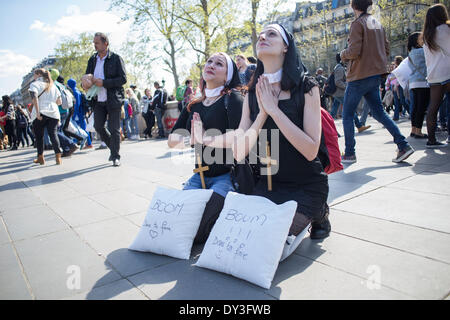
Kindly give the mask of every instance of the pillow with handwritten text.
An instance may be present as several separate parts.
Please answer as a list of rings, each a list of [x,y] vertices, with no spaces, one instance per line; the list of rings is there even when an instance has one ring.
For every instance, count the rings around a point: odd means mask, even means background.
[[[153,196],[147,215],[138,235],[129,248],[131,250],[145,252],[150,252],[182,259],[189,259],[194,239],[197,233],[205,207],[214,190],[176,190],[158,187]]]
[[[280,260],[289,231],[297,206],[296,201],[291,201],[278,205],[266,198],[257,196],[250,196],[231,192],[227,195],[223,209],[211,232],[196,266],[203,267],[232,275],[238,278],[243,279],[267,289],[269,289]]]

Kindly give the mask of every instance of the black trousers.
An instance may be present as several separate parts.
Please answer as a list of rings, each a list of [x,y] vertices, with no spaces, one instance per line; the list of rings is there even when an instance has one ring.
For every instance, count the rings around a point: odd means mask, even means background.
[[[146,123],[147,128],[145,129],[144,134],[150,136],[151,138],[152,134],[152,129],[155,124],[155,115],[152,110],[148,110],[147,113],[144,113],[142,114]]]
[[[17,135],[16,120],[6,120],[5,129],[5,134],[8,135],[8,141],[11,147],[18,146],[19,144],[18,138]]]
[[[110,160],[113,161],[120,158],[119,152],[120,150],[120,126],[121,106],[112,106],[106,102],[95,102],[94,107],[94,125],[95,129],[99,134],[103,142],[107,145],[110,150],[111,154]],[[108,121],[108,129],[106,126],[106,121]]]
[[[35,119],[33,123],[33,127],[35,134],[37,150],[38,155],[42,155],[44,151],[44,132],[45,128],[46,128],[54,150],[55,154],[58,154],[62,152],[60,147],[60,143],[57,135],[57,131],[59,120],[45,116],[46,115],[42,115],[42,120]]]
[[[430,88],[416,88],[412,89],[414,96],[413,100],[414,102],[413,110],[411,116],[411,124],[413,127],[421,129],[422,128],[426,112],[429,104],[430,98]]]

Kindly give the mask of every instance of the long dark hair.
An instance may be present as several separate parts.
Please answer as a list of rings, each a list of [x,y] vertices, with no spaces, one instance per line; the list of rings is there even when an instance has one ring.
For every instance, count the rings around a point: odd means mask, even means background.
[[[13,102],[9,95],[4,95],[3,97],[2,95],[3,109],[6,110],[7,110],[8,107],[13,104]]]
[[[423,39],[425,44],[433,51],[437,51],[439,47],[435,42],[435,38],[436,28],[440,25],[445,24],[450,28],[450,22],[448,13],[446,7],[442,4],[435,4],[429,8],[426,14],[425,22],[423,32]]]
[[[420,33],[422,32],[414,32],[409,35],[408,39],[407,48],[409,53],[413,48],[419,48],[423,47],[419,44],[419,39],[422,34]]]

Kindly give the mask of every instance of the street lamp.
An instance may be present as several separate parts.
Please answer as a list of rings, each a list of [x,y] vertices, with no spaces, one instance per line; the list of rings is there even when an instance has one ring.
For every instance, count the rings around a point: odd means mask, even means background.
[[[163,78],[162,81],[162,86],[164,89],[165,86],[165,82],[166,82]]]

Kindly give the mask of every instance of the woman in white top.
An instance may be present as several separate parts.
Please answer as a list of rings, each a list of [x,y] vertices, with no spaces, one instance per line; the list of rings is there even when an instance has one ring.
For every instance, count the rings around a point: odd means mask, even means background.
[[[446,7],[441,4],[436,4],[429,8],[426,15],[423,34],[425,59],[427,67],[427,80],[430,86],[430,103],[427,115],[427,125],[428,137],[427,148],[438,148],[446,145],[436,140],[435,132],[436,130],[437,115],[439,107],[445,94],[450,92],[450,22],[448,13]]]
[[[29,89],[33,104],[33,109],[31,115],[31,119],[33,122],[33,128],[35,132],[36,143],[38,156],[34,163],[38,163],[42,165],[45,163],[43,155],[44,149],[44,129],[47,128],[48,134],[52,143],[56,158],[56,164],[60,165],[62,163],[61,158],[61,152],[60,143],[57,134],[57,130],[60,117],[58,106],[62,104],[60,92],[54,84],[49,71],[42,69],[36,69],[34,72],[34,82],[31,84]]]

